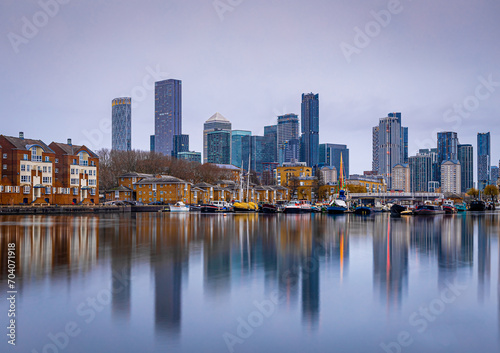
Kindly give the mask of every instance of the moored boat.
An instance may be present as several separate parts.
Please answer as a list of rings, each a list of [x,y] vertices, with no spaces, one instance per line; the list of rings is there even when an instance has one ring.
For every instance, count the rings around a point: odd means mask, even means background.
[[[258,205],[252,202],[234,202],[232,206],[235,212],[257,212],[258,210]]]
[[[407,210],[407,208],[403,206],[397,204],[393,204],[395,205],[392,205],[390,210],[391,214],[391,216],[401,216],[401,214],[402,212]]]
[[[277,213],[278,211],[278,206],[277,206],[273,204],[267,203],[263,203],[260,208],[260,212],[265,213]]]
[[[486,205],[484,201],[480,200],[473,200],[469,205],[469,206],[468,210],[471,211],[481,211],[481,212],[486,210]]]
[[[189,207],[187,207],[184,203],[180,201],[181,202],[177,202],[175,205],[171,205],[169,206],[170,212],[189,212]]]
[[[413,212],[414,215],[434,215],[443,214],[446,212],[439,206],[426,204],[424,205],[419,205]]]
[[[359,206],[355,208],[354,213],[354,214],[361,215],[370,215],[372,211],[370,207],[364,206]]]

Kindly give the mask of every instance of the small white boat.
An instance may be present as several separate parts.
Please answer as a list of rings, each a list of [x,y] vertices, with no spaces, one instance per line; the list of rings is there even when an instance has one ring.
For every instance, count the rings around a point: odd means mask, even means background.
[[[170,208],[170,212],[189,212],[189,207],[187,207],[182,201],[178,202],[174,205],[170,205],[169,208]]]

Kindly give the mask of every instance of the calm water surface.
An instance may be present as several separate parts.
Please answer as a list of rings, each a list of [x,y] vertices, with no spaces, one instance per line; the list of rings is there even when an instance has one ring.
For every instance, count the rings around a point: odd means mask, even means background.
[[[216,215],[148,213],[127,215],[49,216],[0,216],[0,324],[3,328],[0,352],[335,352],[498,352],[500,348],[499,236],[500,213],[493,213],[392,219],[384,213],[369,217],[316,215]],[[16,243],[17,289],[17,335],[15,348],[7,344],[7,243]]]

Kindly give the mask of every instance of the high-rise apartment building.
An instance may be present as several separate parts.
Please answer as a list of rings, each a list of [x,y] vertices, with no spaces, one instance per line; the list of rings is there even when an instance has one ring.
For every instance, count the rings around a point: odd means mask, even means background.
[[[171,157],[173,149],[173,136],[182,134],[182,84],[181,80],[169,79],[163,81],[155,82],[155,151]]]
[[[219,113],[217,112],[204,123],[203,140],[203,163],[217,163],[209,161],[209,156],[219,155],[222,154],[226,156],[228,153],[229,159],[225,162],[221,164],[231,164],[231,132],[232,126],[231,122]],[[221,134],[221,140],[223,135],[224,136],[229,138],[229,149],[225,149],[225,151],[220,150],[211,150],[217,146],[222,147],[226,143],[217,144],[213,144],[217,141],[213,140],[211,146],[209,146],[209,134],[220,130]],[[214,137],[212,135],[212,140]]]
[[[477,138],[477,167],[478,189],[483,190],[490,182],[490,157],[491,153],[490,140],[490,132],[485,133],[478,133]]]
[[[189,150],[189,135],[185,134],[180,134],[182,135],[174,135],[173,144],[172,157],[177,158],[178,158],[178,154],[181,152],[188,152]]]
[[[269,163],[273,162],[274,153],[272,140],[272,136],[247,136],[242,137],[242,146],[243,168],[248,170],[248,164],[250,160],[250,170],[257,172],[260,175],[262,175],[264,168],[264,163]]]
[[[280,164],[292,162],[293,160],[297,161],[300,157],[299,125],[299,117],[295,114],[285,114],[287,115],[278,116],[277,123],[277,134],[278,156],[278,163]]]
[[[441,192],[446,193],[461,194],[461,166],[459,160],[445,160],[441,165]]]
[[[277,136],[277,125],[272,125],[268,126],[264,126],[264,137],[268,137],[272,140],[270,140],[273,145],[274,152],[273,154],[273,158],[272,162],[277,162],[278,160]]]
[[[345,179],[349,177],[349,150],[346,145],[336,144],[331,144],[328,143],[324,144],[319,144],[319,164],[322,166],[332,166],[336,168],[337,174],[337,180],[340,179],[339,172],[340,174],[340,168],[341,154],[342,156],[344,175]]]
[[[308,93],[310,94],[302,94],[301,117],[301,158],[309,167],[317,166],[319,162],[319,94]]]
[[[495,185],[497,185],[498,180],[499,176],[499,167],[497,166],[491,166],[490,175],[490,184]]]
[[[231,164],[240,168],[241,168],[243,159],[242,150],[243,145],[242,144],[242,140],[244,136],[250,136],[252,131],[240,130],[232,130],[231,141]]]
[[[131,97],[124,97],[122,98],[117,98],[112,100],[112,150],[125,151],[131,151]]]
[[[379,126],[376,126],[372,128],[372,171],[376,171],[378,174],[379,168],[379,163],[378,159],[379,149]]]
[[[432,159],[430,155],[423,154],[417,153],[417,155],[409,157],[410,179],[410,186],[411,192],[429,192],[429,182],[434,182],[431,180],[432,172]]]
[[[410,168],[408,164],[398,164],[393,167],[392,175],[393,189],[394,191],[410,192],[411,189],[410,184]]]
[[[223,164],[231,164],[231,130],[219,130],[217,129],[207,133],[206,137],[207,139],[207,154],[206,163]]]
[[[473,165],[473,146],[469,144],[458,144],[458,160],[461,166],[461,192],[465,193],[474,186]]]

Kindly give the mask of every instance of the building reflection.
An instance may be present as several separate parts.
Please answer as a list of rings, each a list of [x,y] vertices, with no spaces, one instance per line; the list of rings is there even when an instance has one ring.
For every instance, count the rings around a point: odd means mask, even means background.
[[[476,215],[472,216],[474,221],[477,225],[478,232],[477,239],[478,252],[477,256],[478,280],[478,301],[483,302],[489,298],[490,287],[491,265],[490,235],[488,231],[488,219],[484,216],[479,216]]]

